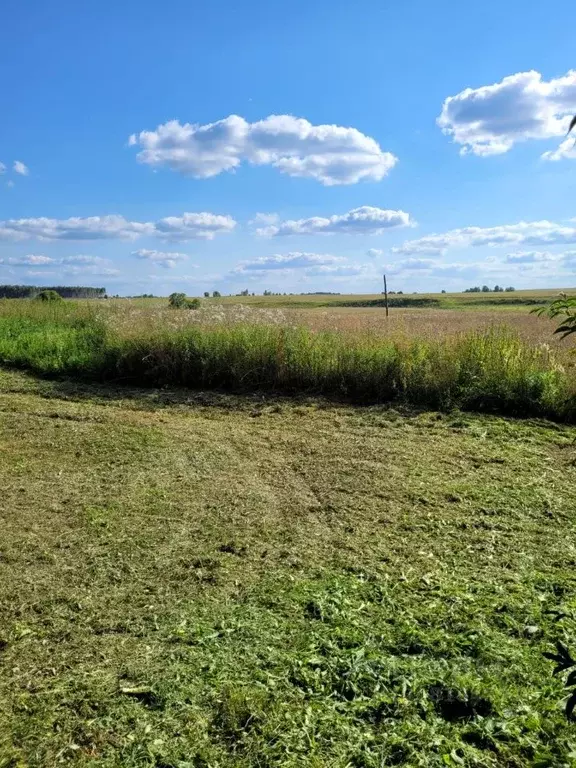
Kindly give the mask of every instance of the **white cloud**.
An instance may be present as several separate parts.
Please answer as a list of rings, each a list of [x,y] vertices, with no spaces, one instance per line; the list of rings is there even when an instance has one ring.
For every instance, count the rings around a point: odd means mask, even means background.
[[[545,262],[553,261],[557,259],[557,257],[546,251],[520,251],[507,254],[505,260],[509,264],[521,264]]]
[[[470,153],[483,156],[506,153],[517,143],[532,139],[547,139],[565,135],[570,118],[576,111],[576,71],[571,70],[563,76],[546,81],[538,71],[521,72],[507,77],[497,83],[473,89],[468,88],[445,100],[437,122],[445,134],[451,136],[455,143],[462,145],[461,154]],[[568,154],[569,143],[564,142],[561,154],[545,153],[544,157],[555,159]]]
[[[576,159],[576,142],[574,136],[570,135],[563,140],[557,148],[556,150],[544,152],[541,158],[551,161],[557,161],[563,159]]]
[[[109,260],[89,255],[84,255],[80,254],[62,258],[61,261],[62,264],[90,265],[104,264],[109,262],[107,261]]]
[[[367,250],[367,255],[371,258],[375,258],[383,255],[384,254],[384,250],[375,248],[372,248]]]
[[[154,236],[164,239],[182,240],[195,239],[213,239],[216,234],[231,231],[237,224],[230,216],[224,216],[207,213],[185,213],[179,217],[167,217],[155,223],[129,221],[120,215],[95,216],[91,217],[73,217],[66,219],[34,218],[0,221],[0,240],[23,240],[31,238],[42,240],[84,240],[117,239],[133,240],[143,236]]]
[[[349,264],[347,265],[328,265],[313,267],[305,271],[308,277],[317,276],[324,276],[330,278],[337,278],[358,277],[372,275],[374,272],[374,264]]]
[[[203,212],[199,213],[185,213],[179,217],[166,217],[155,223],[155,235],[164,239],[176,241],[183,241],[193,239],[199,239],[212,240],[216,234],[233,231],[237,222],[230,216]]]
[[[96,277],[115,277],[121,274],[120,273],[119,269],[103,267],[98,265],[90,265],[76,266],[72,265],[63,270],[63,274],[69,276],[76,276],[87,275]]]
[[[43,255],[35,255],[32,254],[18,257],[11,257],[7,259],[5,263],[14,266],[37,266],[57,263],[56,259]]]
[[[328,254],[321,254],[301,252],[291,252],[286,254],[275,254],[270,256],[257,258],[251,261],[243,262],[228,274],[225,279],[232,279],[240,277],[256,281],[262,279],[276,279],[280,276],[285,279],[296,278],[300,280],[316,277],[323,277],[329,279],[336,279],[353,278],[365,276],[374,276],[374,264],[350,264],[345,258]]]
[[[13,180],[9,180],[6,182],[6,186],[9,188],[11,188],[15,186],[15,184]]]
[[[300,234],[362,234],[366,235],[375,234],[380,234],[387,229],[410,226],[412,222],[408,213],[400,210],[389,210],[368,206],[363,206],[352,210],[342,215],[333,215],[329,217],[317,217],[295,220],[288,220],[266,227],[257,230],[257,234],[268,237]]]
[[[492,227],[469,227],[451,230],[445,233],[429,235],[418,239],[404,242],[401,246],[392,248],[392,252],[405,255],[424,254],[442,255],[448,248],[457,247],[463,248],[485,246],[496,247],[504,245],[527,245],[534,246],[576,243],[576,227],[562,225],[544,220],[533,222],[519,222],[515,224]]]
[[[4,163],[0,162],[0,175],[4,174],[7,171],[6,166]]]
[[[37,238],[41,240],[74,240],[119,239],[133,239],[142,235],[149,235],[154,233],[154,225],[149,223],[129,222],[122,216],[117,215],[97,216],[83,218],[75,217],[61,220],[46,218],[34,218],[0,221],[0,239],[6,239],[21,240],[29,238]]]
[[[264,225],[273,225],[278,223],[280,216],[276,213],[256,213],[253,219],[249,221],[249,224],[253,226]]]
[[[128,145],[142,147],[136,159],[155,168],[164,167],[198,178],[208,178],[238,168],[244,160],[255,165],[270,165],[291,176],[312,178],[326,185],[352,184],[364,179],[378,181],[387,175],[398,159],[392,154],[382,150],[376,140],[353,128],[331,125],[312,125],[309,121],[289,115],[273,115],[251,124],[238,115],[231,115],[226,118],[210,124],[181,124],[176,119],[160,125],[153,131],[143,131],[130,137]]]
[[[346,260],[342,257],[335,256],[324,254],[320,254],[301,252],[291,252],[287,254],[276,254],[269,256],[257,258],[251,261],[247,261],[242,263],[236,268],[235,272],[266,271],[270,271],[292,269],[305,269],[314,267],[329,266]]]
[[[29,175],[29,170],[27,166],[23,162],[16,160],[13,165],[14,172],[20,175],[27,176]]]
[[[189,257],[185,254],[177,252],[165,252],[156,250],[144,249],[140,249],[132,252],[132,255],[140,259],[145,259],[153,262],[165,268],[170,269],[174,268],[177,264],[177,262],[186,260]]]

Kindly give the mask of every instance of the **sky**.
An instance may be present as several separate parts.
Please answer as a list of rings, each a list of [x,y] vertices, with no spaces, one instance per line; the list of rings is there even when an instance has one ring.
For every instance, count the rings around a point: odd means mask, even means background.
[[[95,0],[4,0],[0,9],[0,95],[0,284],[105,286],[109,294],[234,293],[241,291],[379,293],[385,271],[391,291],[454,291],[481,284],[534,288],[576,286],[576,138],[565,136],[576,107],[576,76],[573,43],[576,9],[568,0],[539,3],[486,0],[482,3],[365,0],[219,1],[206,1]]]

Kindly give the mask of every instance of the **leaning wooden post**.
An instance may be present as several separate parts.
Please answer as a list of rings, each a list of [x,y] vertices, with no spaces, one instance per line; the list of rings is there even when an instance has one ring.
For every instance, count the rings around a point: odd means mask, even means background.
[[[384,285],[385,305],[385,309],[386,317],[390,316],[389,315],[388,299],[387,284],[386,276],[385,274],[383,275]]]

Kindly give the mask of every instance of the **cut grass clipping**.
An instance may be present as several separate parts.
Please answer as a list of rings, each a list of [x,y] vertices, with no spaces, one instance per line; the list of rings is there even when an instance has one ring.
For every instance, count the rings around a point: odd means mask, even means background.
[[[5,768],[45,768],[64,764],[80,768],[295,768],[379,768],[389,766],[516,768],[571,768],[576,762],[576,733],[563,712],[564,684],[544,655],[558,640],[572,648],[576,631],[574,589],[576,582],[574,428],[548,422],[343,406],[320,401],[120,389],[58,381],[38,381],[16,372],[0,372],[0,471],[2,544],[0,558],[0,765]]]
[[[282,393],[313,393],[359,402],[398,401],[425,407],[473,409],[513,415],[536,415],[572,422],[576,417],[576,402],[573,370],[558,362],[548,345],[531,346],[503,328],[440,340],[383,337],[367,334],[347,335],[266,324],[252,325],[189,326],[179,330],[161,327],[121,334],[107,321],[106,312],[69,302],[47,307],[36,301],[5,302],[0,308],[0,362],[42,374],[118,381],[147,386],[181,386],[238,391],[272,391]]]

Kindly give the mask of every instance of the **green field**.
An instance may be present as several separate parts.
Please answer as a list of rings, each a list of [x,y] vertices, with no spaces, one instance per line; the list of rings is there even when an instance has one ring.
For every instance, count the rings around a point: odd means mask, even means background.
[[[535,289],[510,292],[468,293],[410,293],[402,294],[390,293],[389,298],[390,307],[415,307],[422,306],[441,309],[479,309],[489,307],[505,308],[538,306],[546,303],[562,292],[573,294],[576,289],[560,288],[556,289]],[[338,307],[359,307],[382,306],[384,302],[384,294],[344,294],[340,295],[328,294],[258,296],[228,296],[208,300],[220,303],[240,303],[262,308],[300,308],[304,309]]]
[[[576,731],[563,712],[567,693],[545,654],[559,641],[576,647],[576,451],[574,355],[569,342],[552,342],[553,322],[528,314],[541,292],[515,309],[397,308],[387,322],[381,307],[359,306],[276,307],[277,297],[203,301],[200,310],[174,310],[158,299],[85,302],[0,300],[0,768],[292,768],[472,767],[488,768],[573,768],[576,764]]]
[[[285,766],[574,766],[576,735],[562,712],[563,688],[543,654],[558,639],[575,640],[575,428],[542,422],[374,407],[337,406],[320,400],[228,396],[173,390],[131,390],[38,380],[6,371],[0,374],[2,541],[0,561],[1,648],[0,701],[0,764],[5,768],[44,768],[55,765],[149,768]]]

